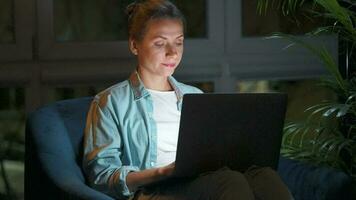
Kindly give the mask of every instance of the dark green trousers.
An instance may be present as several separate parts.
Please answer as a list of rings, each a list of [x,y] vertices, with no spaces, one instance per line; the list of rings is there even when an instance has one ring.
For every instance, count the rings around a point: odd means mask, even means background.
[[[290,192],[277,173],[270,168],[262,168],[254,166],[248,169],[244,174],[237,171],[230,170],[229,168],[223,168],[216,171],[205,173],[195,178],[182,181],[175,183],[157,185],[153,187],[144,188],[135,193],[134,200],[254,200],[289,200],[293,198]]]

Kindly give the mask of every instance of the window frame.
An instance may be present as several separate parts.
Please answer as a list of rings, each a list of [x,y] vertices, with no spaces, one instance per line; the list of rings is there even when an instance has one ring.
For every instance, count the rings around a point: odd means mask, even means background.
[[[265,79],[273,79],[280,78],[284,79],[291,78],[314,77],[322,75],[326,73],[325,67],[322,64],[317,57],[302,47],[297,45],[287,49],[285,49],[291,42],[280,39],[266,39],[263,37],[243,37],[242,34],[242,0],[226,0],[226,11],[229,15],[226,20],[226,42],[226,54],[229,59],[230,73],[238,79],[258,79],[263,77]],[[300,36],[299,38],[305,41],[311,42],[314,44],[323,44],[331,53],[337,62],[338,58],[337,54],[338,44],[336,35],[330,35],[328,36],[320,36],[312,38],[308,38],[304,36]],[[257,57],[260,59],[255,59]]]
[[[128,49],[128,41],[92,42],[83,42],[77,43],[73,42],[63,43],[59,43],[55,42],[53,18],[53,0],[37,0],[38,8],[38,34],[40,39],[39,41],[39,59],[44,60],[80,59],[89,58],[99,59],[116,58],[125,58],[134,59]],[[207,0],[207,38],[195,39],[185,39],[185,54],[187,58],[199,56],[215,56],[222,53],[223,47],[223,31],[217,31],[224,29],[223,18],[224,1]]]
[[[15,32],[14,33],[15,39],[15,43],[11,44],[0,44],[0,61],[5,61],[26,60],[31,60],[33,53],[32,43],[33,37],[33,25],[34,27],[33,20],[33,2],[28,0],[13,0],[13,8]]]

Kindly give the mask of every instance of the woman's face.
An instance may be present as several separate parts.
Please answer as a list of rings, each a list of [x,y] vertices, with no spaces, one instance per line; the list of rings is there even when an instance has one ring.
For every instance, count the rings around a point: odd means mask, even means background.
[[[146,31],[141,41],[137,41],[133,40],[130,41],[130,48],[133,53],[137,55],[138,61],[139,72],[147,77],[149,76],[153,78],[158,77],[167,77],[173,74],[174,71],[180,62],[182,57],[183,51],[183,42],[184,38],[183,31],[183,27],[181,21],[173,19],[160,19],[158,20],[151,20],[147,25]]]

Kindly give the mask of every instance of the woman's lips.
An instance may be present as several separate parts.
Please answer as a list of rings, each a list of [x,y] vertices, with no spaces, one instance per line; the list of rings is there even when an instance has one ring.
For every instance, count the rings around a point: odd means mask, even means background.
[[[176,66],[175,65],[174,63],[163,63],[164,66],[172,68]]]

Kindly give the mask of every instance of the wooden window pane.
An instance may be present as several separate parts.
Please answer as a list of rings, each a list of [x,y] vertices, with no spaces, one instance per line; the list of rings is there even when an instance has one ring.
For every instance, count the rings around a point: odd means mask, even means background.
[[[126,6],[133,1],[131,0],[75,0],[53,0],[54,9],[54,28],[55,38],[57,42],[93,42],[114,41],[127,40],[127,24],[125,12]],[[207,37],[206,4],[206,0],[195,0],[194,2],[187,0],[175,0],[177,7],[180,8],[186,17],[187,21],[187,38],[203,38]]]
[[[284,16],[280,9],[274,8],[269,8],[266,13],[262,15],[258,14],[257,7],[257,0],[242,0],[242,35],[245,37],[250,37],[267,36],[275,32],[281,32],[291,34],[295,34],[300,35],[311,31],[317,27],[321,26],[326,24],[326,21],[319,17],[319,18],[314,16],[305,10],[311,10],[313,6],[313,2],[306,2],[303,7],[298,10],[295,16]]]
[[[13,0],[1,0],[0,3],[0,44],[8,44],[15,43],[14,20],[14,4]]]

